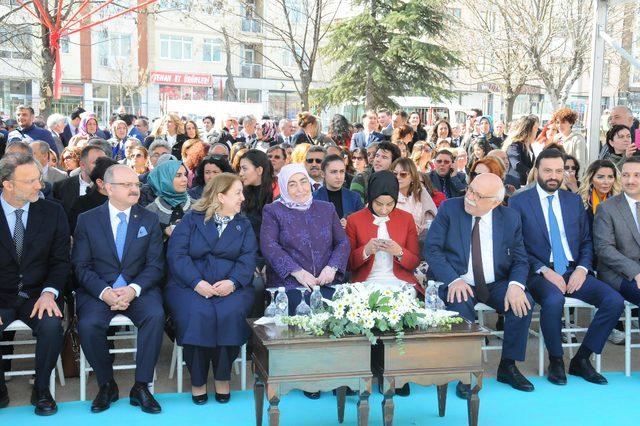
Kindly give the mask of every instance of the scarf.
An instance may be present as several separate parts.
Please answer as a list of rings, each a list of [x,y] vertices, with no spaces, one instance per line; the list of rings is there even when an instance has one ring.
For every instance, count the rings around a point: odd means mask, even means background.
[[[591,195],[591,203],[592,213],[595,215],[598,205],[603,202],[609,197],[606,193],[601,201],[599,197],[596,190],[592,188]]]
[[[230,221],[232,221],[234,217],[232,216],[222,216],[217,213],[215,213],[213,219],[215,223],[217,228],[218,234],[220,236]]]
[[[368,184],[367,193],[369,202],[368,207],[372,214],[375,216],[375,212],[373,209],[373,201],[380,196],[385,195],[391,196],[395,201],[396,205],[398,200],[399,188],[398,180],[393,173],[387,170],[383,170],[372,174],[369,179]]]
[[[181,193],[175,192],[173,185],[173,180],[178,170],[182,167],[187,168],[180,161],[174,160],[168,160],[158,165],[148,174],[148,183],[153,189],[155,194],[167,203],[173,208],[188,201],[188,193],[186,192]]]
[[[306,169],[302,164],[296,163],[286,165],[282,168],[278,176],[278,183],[280,191],[280,197],[278,200],[288,208],[296,210],[305,211],[311,207],[313,200],[311,192],[311,187],[308,199],[302,203],[298,203],[292,199],[288,191],[288,183],[292,176],[296,174],[303,174],[311,183],[311,180]]]

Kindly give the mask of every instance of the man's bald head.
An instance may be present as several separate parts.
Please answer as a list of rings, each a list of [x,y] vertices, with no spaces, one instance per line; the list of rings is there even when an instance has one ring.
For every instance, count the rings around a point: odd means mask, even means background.
[[[505,195],[505,189],[501,178],[491,173],[484,173],[479,175],[470,183],[466,193],[464,203],[465,211],[469,214],[475,217],[483,216],[502,203]]]
[[[612,125],[624,125],[630,128],[633,124],[633,114],[630,108],[626,106],[620,105],[613,108],[609,117],[609,123]]]
[[[140,183],[137,174],[129,167],[125,165],[119,164],[110,167],[106,170],[104,176],[105,188],[109,197],[109,201],[113,206],[122,211],[138,203],[140,192]]]

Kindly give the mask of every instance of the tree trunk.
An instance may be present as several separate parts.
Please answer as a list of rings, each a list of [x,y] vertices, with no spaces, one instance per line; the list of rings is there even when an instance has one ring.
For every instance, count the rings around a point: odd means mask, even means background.
[[[299,93],[301,100],[301,111],[310,111],[309,92],[310,87],[311,83],[311,77],[308,71],[304,71],[300,73],[301,84],[300,82],[300,93]]]
[[[231,57],[230,40],[227,32],[226,27],[222,27],[222,31],[224,39],[225,47],[226,66],[225,69],[227,78],[224,89],[224,100],[230,102],[238,102],[238,96],[236,88],[234,82],[234,78],[231,67]]]
[[[49,33],[45,26],[41,26],[42,59],[40,82],[40,101],[39,108],[40,114],[45,120],[53,113],[52,109],[53,95],[53,87],[54,83],[53,78],[53,72],[55,65],[55,59],[51,53],[49,39]]]
[[[519,94],[515,94],[511,93],[512,94],[506,94],[505,97],[506,108],[505,117],[505,123],[510,123],[512,120],[514,107],[516,99],[518,95]]]

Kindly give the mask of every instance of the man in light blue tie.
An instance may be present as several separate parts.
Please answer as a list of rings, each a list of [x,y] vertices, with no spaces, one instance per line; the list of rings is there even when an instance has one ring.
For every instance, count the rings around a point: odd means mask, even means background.
[[[140,192],[137,175],[128,166],[114,165],[107,169],[104,176],[105,187],[109,197],[106,203],[79,216],[75,232],[72,259],[79,285],[77,294],[78,326],[82,348],[96,375],[99,391],[91,406],[92,413],[107,410],[111,403],[117,401],[119,393],[114,377],[107,340],[107,329],[112,318],[120,313],[129,318],[138,328],[135,383],[130,393],[130,403],[149,413],[158,413],[162,410],[147,388],[152,380],[163,337],[164,315],[160,286],[164,274],[163,255],[163,244],[158,217],[137,204]]]
[[[586,211],[579,196],[560,189],[564,173],[564,156],[558,149],[546,149],[536,159],[535,166],[538,172],[537,185],[509,199],[509,207],[518,210],[522,218],[524,243],[529,257],[530,269],[528,287],[534,299],[541,306],[540,326],[549,355],[548,380],[554,384],[565,385],[566,381],[561,334],[563,309],[566,296],[581,300],[598,308],[579,349],[569,364],[569,374],[583,377],[587,381],[598,384],[606,384],[607,380],[594,369],[589,360],[591,353],[600,354],[612,329],[616,324],[624,308],[623,297],[608,285],[592,276],[593,245]]]

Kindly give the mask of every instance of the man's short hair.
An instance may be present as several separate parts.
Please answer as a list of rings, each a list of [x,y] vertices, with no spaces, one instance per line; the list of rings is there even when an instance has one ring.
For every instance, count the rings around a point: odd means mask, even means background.
[[[49,155],[49,153],[50,147],[48,143],[40,140],[35,140],[30,143],[31,150],[33,151],[37,151],[42,155]]]
[[[85,145],[87,146],[83,147],[80,156],[80,161],[86,161],[87,158],[90,152],[94,150],[99,150],[103,152],[105,151],[100,146],[92,145]]]
[[[378,108],[378,113],[383,113],[387,115],[387,116],[391,116],[392,115],[390,110],[386,108],[380,108],[379,110]]]
[[[29,111],[31,115],[33,115],[35,114],[34,109],[30,106],[22,104],[16,107],[16,111],[23,110],[27,110]]]
[[[87,111],[83,108],[80,107],[76,109],[71,113],[70,118],[71,120],[75,120],[79,118],[82,113],[86,112]]]
[[[215,118],[213,116],[209,115],[208,115],[203,118],[203,122],[208,119],[213,123],[211,124],[215,124]]]
[[[11,180],[14,176],[15,171],[17,167],[22,165],[29,164],[38,164],[35,160],[31,155],[27,155],[22,153],[11,153],[5,155],[0,161],[0,186],[6,181]]]
[[[56,113],[54,113],[49,116],[47,120],[47,126],[50,130],[51,129],[61,122],[66,122],[66,118],[62,114]]]
[[[340,163],[344,165],[344,160],[339,155],[333,154],[325,157],[321,164],[321,170],[324,172],[326,168],[327,168],[329,164],[335,161],[339,161]]]
[[[317,145],[312,145],[307,152],[307,155],[311,153],[322,153],[326,156],[327,152],[325,148],[321,146]]]
[[[292,121],[286,118],[284,118],[280,120],[278,125],[279,129],[282,129],[287,122],[291,122]]]
[[[624,159],[620,164],[620,170],[622,170],[623,166],[628,163],[635,163],[640,164],[640,157],[636,156],[632,156]]]
[[[129,166],[122,164],[117,163],[109,167],[108,167],[104,173],[103,180],[106,183],[114,183],[114,178],[115,170],[119,168],[123,168],[131,170]]]
[[[403,110],[396,110],[394,113],[394,115],[402,117],[405,120],[409,119],[407,118],[409,117],[407,112]]]
[[[281,151],[283,155],[283,159],[286,159],[287,157],[286,149],[285,149],[280,145],[273,145],[275,146],[270,146],[267,150],[267,154],[279,150]]]
[[[118,119],[122,120],[127,124],[125,125],[130,126],[132,125],[135,118],[135,116],[131,114],[125,113],[120,113],[122,114],[118,114]]]
[[[106,155],[110,157],[112,156],[112,147],[111,143],[101,138],[92,138],[88,140],[87,146],[91,146],[100,148],[105,154]]]
[[[5,149],[5,155],[20,153],[31,156],[33,155],[33,151],[29,144],[21,140],[13,140],[15,141],[8,142]]]
[[[118,164],[117,161],[109,157],[99,157],[96,161],[93,169],[89,176],[93,184],[95,184],[98,178],[104,181],[104,176],[107,169],[112,166]]]
[[[165,148],[166,149],[167,149],[170,153],[172,148],[168,141],[162,140],[157,140],[153,142],[152,142],[148,150],[150,156],[152,155],[155,150],[161,147]]]
[[[380,141],[377,146],[376,151],[383,150],[391,152],[392,156],[392,162],[396,160],[401,157],[401,154],[399,149],[398,146],[387,141]]]
[[[452,162],[456,159],[455,158],[454,154],[450,151],[446,149],[441,149],[441,150],[437,152],[434,158],[436,158],[440,155],[445,155],[449,156]]]
[[[540,162],[545,159],[559,158],[564,160],[564,155],[560,150],[553,148],[548,148],[541,151],[536,158],[535,163],[535,169],[539,169]]]

